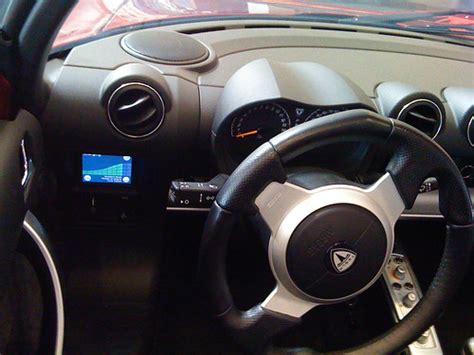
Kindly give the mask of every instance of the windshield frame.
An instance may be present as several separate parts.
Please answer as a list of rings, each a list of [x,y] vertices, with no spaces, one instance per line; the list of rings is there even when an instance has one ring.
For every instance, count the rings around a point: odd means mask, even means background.
[[[355,32],[364,32],[378,34],[382,32],[392,35],[416,39],[425,39],[470,47],[474,47],[474,40],[465,39],[460,36],[447,36],[428,32],[414,31],[395,26],[381,26],[375,21],[371,23],[359,23],[357,21],[347,21],[342,18],[350,19],[355,17],[349,16],[341,16],[341,21],[322,20],[322,16],[314,15],[280,16],[266,15],[222,16],[191,16],[176,18],[153,20],[107,30],[85,38],[52,48],[50,52],[50,56],[57,56],[64,52],[69,51],[75,47],[102,39],[139,30],[143,30],[147,29],[190,24],[209,23],[214,23],[215,27],[225,31],[225,22],[239,21],[256,22],[254,21],[271,22],[261,27],[275,28],[276,30],[279,26],[269,24],[272,22],[281,22],[286,24],[279,25],[281,29],[292,28],[292,24],[297,28],[310,28],[319,27],[329,30],[351,30]],[[303,23],[308,25],[299,27],[295,24],[301,25]]]

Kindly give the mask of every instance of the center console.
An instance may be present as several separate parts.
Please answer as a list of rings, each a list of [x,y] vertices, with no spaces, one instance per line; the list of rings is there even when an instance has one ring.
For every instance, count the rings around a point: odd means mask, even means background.
[[[133,228],[139,228],[144,225],[148,225],[164,214],[166,207],[166,200],[169,184],[169,172],[164,169],[165,163],[128,151],[91,151],[68,153],[68,159],[63,161],[56,176],[58,180],[58,198],[62,207],[58,212],[63,222],[69,227],[118,228],[128,227]]]
[[[383,275],[384,282],[391,302],[393,317],[396,322],[400,321],[409,314],[411,310],[415,307],[422,297],[422,292],[415,275],[412,267],[407,257],[400,253],[393,253],[386,266]],[[434,325],[427,330],[413,343],[407,347],[412,355],[425,354],[435,355],[443,353]]]
[[[140,212],[140,205],[139,200],[140,194],[142,161],[136,157],[128,155],[109,155],[94,153],[82,153],[75,165],[75,182],[73,190],[77,205],[75,212],[72,217],[74,224],[93,224],[112,225],[117,224],[126,225],[135,223]]]

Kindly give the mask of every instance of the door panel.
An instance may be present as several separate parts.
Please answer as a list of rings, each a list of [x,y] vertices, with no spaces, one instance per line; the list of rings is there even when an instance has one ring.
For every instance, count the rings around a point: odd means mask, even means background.
[[[38,179],[42,169],[43,161],[43,146],[41,129],[37,119],[25,111],[20,111],[14,121],[0,121],[0,298],[8,284],[8,280],[13,257],[23,225],[23,221],[28,207],[36,198]]]

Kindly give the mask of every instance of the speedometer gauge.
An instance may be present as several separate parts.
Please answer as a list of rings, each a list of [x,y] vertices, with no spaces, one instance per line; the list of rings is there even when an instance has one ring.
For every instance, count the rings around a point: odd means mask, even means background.
[[[317,108],[309,115],[304,119],[304,122],[307,122],[317,118],[336,113],[347,110],[344,108]],[[298,124],[302,123],[300,119],[297,119],[295,123]]]
[[[286,110],[278,104],[272,103],[264,103],[250,108],[234,118],[231,125],[231,135],[239,151],[244,154],[249,154],[260,145],[280,133],[291,127],[291,120]]]

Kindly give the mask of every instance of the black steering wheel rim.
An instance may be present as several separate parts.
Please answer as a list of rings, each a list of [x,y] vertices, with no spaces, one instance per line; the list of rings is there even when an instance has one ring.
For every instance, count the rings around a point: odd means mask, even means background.
[[[244,313],[235,307],[227,283],[225,267],[227,246],[230,234],[239,215],[259,213],[254,200],[270,182],[284,183],[287,178],[283,164],[305,152],[320,146],[338,142],[374,142],[384,144],[394,152],[386,170],[391,176],[406,209],[412,207],[421,184],[427,177],[436,176],[440,184],[440,210],[448,224],[445,248],[438,271],[424,297],[407,317],[387,332],[367,343],[341,352],[387,353],[399,350],[413,341],[432,324],[456,289],[469,263],[473,229],[470,196],[456,165],[445,151],[426,136],[404,123],[386,118],[365,110],[353,110],[329,116],[304,124],[280,134],[256,150],[234,171],[219,194],[209,214],[204,233],[201,248],[199,275],[207,292],[211,310],[236,339],[251,351],[260,352],[273,335],[298,323],[299,319],[265,309],[259,304]]]

